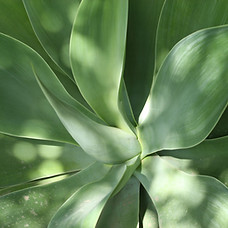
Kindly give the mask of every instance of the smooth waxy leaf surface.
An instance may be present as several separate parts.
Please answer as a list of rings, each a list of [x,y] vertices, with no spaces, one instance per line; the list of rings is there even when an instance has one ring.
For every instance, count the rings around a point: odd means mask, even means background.
[[[139,189],[140,185],[138,180],[136,178],[132,177],[127,183],[125,186],[118,194],[111,198],[109,200],[103,209],[103,210],[96,226],[98,228],[102,228],[106,227],[113,228],[121,228],[132,227],[132,228],[136,227],[138,222],[139,204]]]
[[[227,166],[228,156],[228,136],[220,138],[211,140],[206,140],[194,147],[185,149],[166,151],[159,152],[159,155],[164,159],[177,168],[191,174],[196,174],[214,176],[228,186],[228,175],[227,171],[228,165]]]
[[[80,170],[90,165],[94,160],[85,153],[80,147],[68,144],[35,140],[25,139],[6,136],[0,134],[0,171],[1,175],[0,180],[0,187],[4,187],[24,183],[39,178],[43,178],[71,171]]]
[[[151,156],[143,160],[141,170],[139,169],[136,173],[137,178],[139,179],[149,194],[153,201],[157,210],[159,217],[159,225],[163,227],[173,227],[180,228],[184,227],[189,228],[193,227],[197,228],[206,227],[210,228],[219,227],[228,227],[228,190],[222,183],[211,177],[201,176],[194,176],[186,174],[174,168],[161,158],[157,156]]]
[[[51,218],[59,207],[77,190],[86,184],[91,183],[97,181],[105,176],[109,170],[109,167],[97,163],[89,167],[85,170],[78,173],[70,177],[60,181],[46,185],[31,188],[16,192],[0,197],[0,226],[3,227],[13,227],[11,228],[21,227],[42,228],[46,227]]]
[[[74,76],[81,92],[87,101],[99,116],[101,116],[108,124],[129,130],[129,129],[119,110],[119,103],[118,99],[119,95],[119,90],[123,68],[127,25],[128,7],[128,0],[93,0],[92,2],[89,0],[84,0],[80,5],[73,28],[70,47],[71,55],[71,63]]]
[[[70,0],[64,1],[60,0],[38,1],[31,1],[23,0],[26,10],[30,19],[35,32],[38,38],[41,42],[44,48],[51,57],[69,76],[73,77],[71,71],[70,67],[69,54],[69,46],[71,30],[73,25],[74,18],[77,12],[78,7],[81,0]]]
[[[217,0],[206,0],[208,1],[200,0],[180,0],[166,0],[164,5],[159,23],[157,38],[156,57],[156,66],[157,70],[158,70],[168,53],[172,49],[175,44],[185,37],[192,33],[201,29],[227,24],[228,22],[228,13],[227,15],[228,7],[226,0],[215,1]]]
[[[65,127],[75,140],[77,141],[84,151],[93,157],[97,160],[107,163],[121,163],[135,156],[140,153],[141,149],[138,141],[135,135],[126,132],[120,129],[103,125],[100,123],[98,123],[84,115],[77,107],[73,107],[63,102],[56,97],[45,87],[41,81],[37,78],[42,89],[47,98],[55,110],[60,119]]]
[[[228,96],[227,90],[228,86],[228,67],[227,63],[228,59],[228,27],[224,26],[200,31],[189,36],[176,45],[169,54],[162,66],[155,81],[150,95],[140,117],[139,135],[142,142],[144,156],[155,151],[163,149],[174,149],[192,146],[202,141],[211,131],[222,113],[227,106]]]
[[[107,175],[102,179],[96,182],[87,185],[83,187],[72,196],[58,211],[52,219],[47,228],[57,228],[63,227],[74,228],[81,227],[79,228],[95,227],[101,212],[111,195],[114,190],[123,176],[126,169],[126,165],[118,165],[112,167]]]
[[[74,143],[74,141],[64,128],[43,94],[37,83],[33,73],[33,66],[42,75],[49,84],[52,90],[58,90],[58,96],[62,92],[56,87],[56,83],[51,78],[56,77],[40,56],[27,46],[16,40],[2,34],[0,34],[0,47],[1,51],[0,62],[0,102],[1,106],[0,113],[0,131],[4,133],[20,136],[33,138],[63,141]]]
[[[155,42],[157,26],[160,13],[164,0],[155,1],[141,0],[142,1],[134,0],[130,0],[129,3],[128,28],[127,32],[126,55],[124,74],[124,78],[126,83],[127,89],[132,107],[137,120],[142,109],[150,90],[153,76],[155,57]]]

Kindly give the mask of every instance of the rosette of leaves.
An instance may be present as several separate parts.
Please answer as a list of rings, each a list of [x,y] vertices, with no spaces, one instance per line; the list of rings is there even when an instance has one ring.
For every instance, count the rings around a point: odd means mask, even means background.
[[[0,227],[68,228],[83,227],[87,228],[98,227],[132,228],[136,227],[191,228],[203,228],[228,227],[228,191],[227,187],[228,173],[228,108],[228,6],[226,0],[163,0],[159,1],[141,0],[94,0],[6,1],[0,0],[0,7],[0,159]]]

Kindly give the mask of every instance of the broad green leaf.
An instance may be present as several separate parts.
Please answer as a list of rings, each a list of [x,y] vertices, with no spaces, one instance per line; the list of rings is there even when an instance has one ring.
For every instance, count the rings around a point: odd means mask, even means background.
[[[139,189],[140,185],[138,180],[136,178],[132,177],[127,183],[123,189],[116,195],[108,200],[108,201],[103,210],[96,226],[96,228],[102,228],[106,227],[111,228],[124,228],[129,227],[133,228],[137,226],[138,221],[139,207]]]
[[[191,174],[198,174],[203,175],[214,176],[228,186],[228,167],[227,163],[228,159],[228,136],[220,138],[211,140],[206,140],[194,147],[190,148],[177,150],[168,151],[164,151],[157,153],[164,159],[177,168]]]
[[[140,116],[139,134],[142,144],[143,156],[162,149],[175,149],[189,147],[199,143],[209,134],[217,122],[220,116],[227,106],[228,98],[227,90],[228,86],[228,26],[206,29],[192,34],[184,39],[175,46],[169,54],[163,64],[153,85],[152,91]]]
[[[140,203],[139,224],[139,228],[144,228],[142,227],[149,228],[159,228],[159,226],[158,215],[155,207],[150,197],[141,184],[140,189]]]
[[[44,48],[50,56],[69,76],[73,78],[72,73],[70,68],[69,53],[69,47],[71,31],[73,24],[74,19],[81,0],[68,0],[64,1],[60,0],[38,1],[23,0],[24,5],[34,30],[37,36]]]
[[[189,175],[174,168],[158,156],[151,156],[143,160],[141,170],[139,169],[136,173],[137,178],[139,179],[149,194],[155,205],[159,216],[159,224],[161,227],[190,228],[200,228],[205,227],[209,228],[220,227],[228,227],[228,189],[220,182],[214,178],[210,177],[193,175]]]
[[[71,38],[70,53],[71,63],[74,76],[80,90],[86,100],[98,115],[110,125],[119,127],[129,131],[129,128],[124,119],[119,109],[119,90],[123,68],[125,48],[128,11],[128,0],[84,0],[80,5],[74,24]]]
[[[86,184],[91,183],[100,179],[109,171],[109,167],[105,166],[101,164],[94,164],[85,170],[78,173],[70,177],[60,181],[46,185],[31,188],[16,192],[0,197],[0,227],[21,228],[21,227],[42,228],[46,228],[48,223],[52,217],[58,209],[73,193]]]
[[[151,86],[153,76],[155,59],[155,42],[157,26],[160,13],[164,0],[155,1],[151,0],[130,0],[129,3],[128,28],[127,33],[126,56],[125,66],[124,73],[124,77],[126,84],[129,97],[136,119],[137,119],[145,103],[149,93]]]
[[[105,177],[98,181],[87,185],[78,190],[74,195],[73,194],[69,200],[60,208],[52,219],[47,228],[60,228],[65,227],[70,228],[74,228],[81,227],[79,228],[95,227],[95,226],[104,207],[123,175],[126,169],[126,165],[116,165],[111,168],[109,172]]]
[[[27,46],[16,40],[2,34],[0,34],[0,47],[1,51],[0,60],[0,103],[1,107],[0,112],[0,132],[20,136],[33,138],[63,141],[74,143],[74,141],[64,128],[43,94],[37,83],[33,73],[32,65],[36,66],[40,74],[48,80],[48,74],[52,76],[53,73],[40,56]],[[55,84],[50,82],[51,83],[55,90]]]
[[[65,127],[72,136],[79,144],[84,151],[99,161],[112,164],[117,163],[121,163],[139,154],[141,150],[139,143],[137,139],[134,134],[130,134],[118,128],[110,127],[96,122],[88,117],[82,113],[78,107],[73,107],[64,102],[60,100],[52,93],[48,89],[40,80],[37,74],[37,79],[45,95],[55,110],[60,119]]]
[[[206,0],[208,1],[202,0],[166,0],[164,5],[159,23],[157,39],[156,56],[156,65],[157,71],[161,65],[168,53],[173,47],[173,46],[183,38],[194,32],[198,30],[221,25],[228,24],[228,5],[226,0]]]
[[[45,58],[45,60],[48,60],[48,57],[46,53],[40,44],[32,28],[21,0],[10,1],[0,0],[0,32],[4,33],[17,39],[23,42],[31,47],[38,52],[41,56]]]
[[[94,160],[90,157],[79,147],[74,145],[52,142],[18,138],[0,135],[0,171],[1,175],[0,180],[0,187],[4,187],[24,183],[35,179],[42,178],[67,172],[71,171],[80,170],[90,165]]]
[[[208,137],[209,139],[221,137],[226,136],[228,136],[228,105],[227,107],[222,115],[219,120],[215,127],[209,135]]]

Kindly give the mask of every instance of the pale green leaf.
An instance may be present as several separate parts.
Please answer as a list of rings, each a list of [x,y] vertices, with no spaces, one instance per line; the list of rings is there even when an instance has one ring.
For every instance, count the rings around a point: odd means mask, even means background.
[[[206,140],[196,146],[190,148],[184,149],[167,151],[163,151],[158,153],[164,159],[177,168],[191,174],[198,174],[203,175],[214,176],[228,186],[228,163],[227,165],[228,157],[228,136],[224,137],[211,140]]]
[[[163,64],[153,85],[152,91],[140,116],[139,134],[142,144],[144,156],[150,153],[163,149],[175,149],[193,146],[205,139],[218,121],[220,116],[227,106],[228,98],[227,88],[228,88],[228,27],[224,26],[210,29],[206,29],[192,34],[184,39],[175,46],[169,54]]]
[[[1,175],[0,182],[0,187],[4,187],[24,183],[35,179],[44,178],[54,175],[58,175],[66,172],[84,169],[86,167],[90,165],[94,160],[86,154],[80,147],[73,145],[53,142],[18,138],[0,135],[0,171]]]
[[[58,95],[61,96],[61,90],[59,90],[59,86],[54,80],[58,81],[54,74],[41,57],[29,47],[18,41],[3,34],[0,34],[0,47],[1,51],[0,60],[0,103],[1,107],[0,112],[0,132],[20,136],[32,138],[44,139],[70,142],[71,143],[75,143],[74,141],[64,128],[43,94],[34,76],[33,67],[35,67],[39,73],[46,80],[53,91],[58,91]]]
[[[211,177],[192,175],[186,174],[174,168],[161,158],[157,156],[152,156],[144,159],[142,162],[142,167],[135,173],[137,177],[141,182],[149,194],[155,205],[159,216],[159,224],[161,227],[190,228],[201,228],[205,227],[209,228],[222,227],[228,227],[228,190],[222,183]]]
[[[37,79],[45,95],[55,110],[60,119],[65,127],[72,136],[79,144],[84,151],[99,161],[112,164],[117,163],[121,163],[139,154],[141,150],[139,143],[137,139],[134,134],[130,134],[118,128],[108,126],[98,123],[91,119],[82,112],[78,107],[74,107],[58,99],[55,95],[51,93],[48,89],[40,80],[37,74]]]
[[[105,177],[98,181],[87,185],[78,190],[74,195],[73,194],[69,200],[60,208],[52,219],[47,228],[60,228],[64,227],[71,228],[75,228],[79,227],[82,228],[95,227],[96,224],[102,210],[116,187],[121,179],[126,169],[126,165],[118,165],[112,167],[109,172]]]
[[[128,11],[128,0],[84,0],[80,5],[73,29],[71,38],[70,55],[72,68],[75,79],[81,92],[87,101],[98,115],[110,125],[119,127],[129,131],[129,128],[119,109],[119,90],[123,68],[125,48]]]
[[[91,183],[100,179],[109,171],[109,167],[97,163],[84,170],[72,176],[60,181],[46,185],[30,188],[16,192],[0,197],[0,227],[21,228],[21,227],[40,228],[46,228],[48,223],[52,217],[58,209],[73,193],[86,184]]]
[[[103,210],[96,226],[96,228],[102,228],[106,227],[111,228],[124,228],[129,227],[134,228],[136,227],[138,222],[139,204],[139,189],[140,185],[138,180],[136,178],[132,177],[127,183],[123,189],[116,195],[108,200],[108,201]]]
[[[37,36],[44,48],[50,56],[69,76],[73,78],[72,73],[70,68],[69,53],[69,47],[71,31],[73,24],[74,19],[81,0],[68,0],[64,1],[60,0],[38,1],[23,0],[26,10],[34,30]]]
[[[156,33],[159,17],[164,0],[155,1],[151,0],[130,0],[129,3],[128,28],[127,32],[126,55],[124,74],[124,77],[129,97],[136,120],[137,119],[142,109],[150,90],[154,71],[155,55],[155,47]]]
[[[189,0],[166,0],[164,5],[159,23],[157,38],[156,57],[156,66],[157,70],[158,70],[168,53],[172,49],[175,44],[185,37],[194,32],[198,30],[221,25],[228,24],[228,5],[226,0]]]

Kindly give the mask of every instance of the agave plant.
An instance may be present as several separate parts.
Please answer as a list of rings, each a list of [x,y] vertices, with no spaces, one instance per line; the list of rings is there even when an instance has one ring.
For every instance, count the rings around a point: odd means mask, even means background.
[[[228,6],[226,0],[161,0],[157,1],[141,0],[92,0],[6,1],[0,0],[0,7],[0,151],[0,227],[69,228],[83,227],[148,228],[154,227],[171,228],[228,228],[228,190],[227,186],[228,174],[228,108]]]

